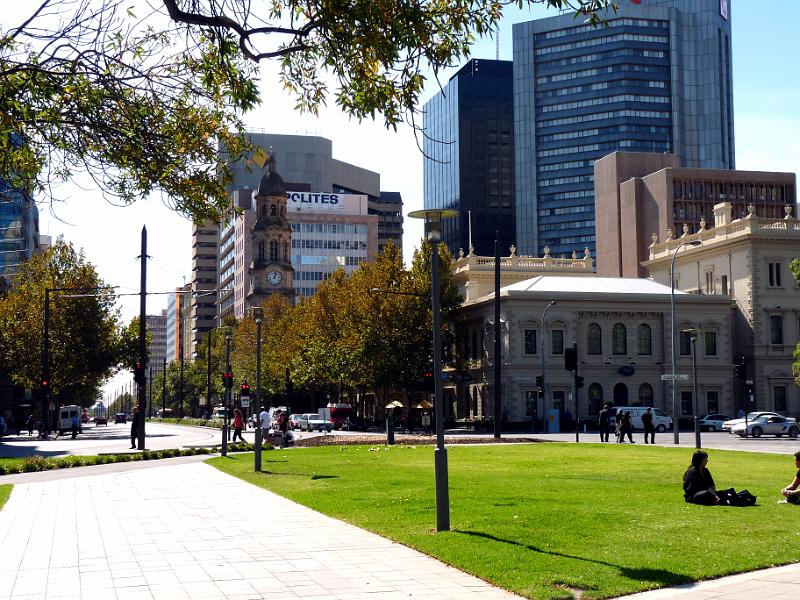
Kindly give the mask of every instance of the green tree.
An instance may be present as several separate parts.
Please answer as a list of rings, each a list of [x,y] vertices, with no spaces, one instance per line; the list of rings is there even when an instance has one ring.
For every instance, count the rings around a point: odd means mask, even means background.
[[[128,205],[156,190],[165,194],[176,210],[197,220],[216,218],[230,205],[224,187],[230,179],[229,162],[239,160],[249,148],[241,134],[243,113],[261,103],[255,82],[261,60],[278,61],[282,86],[296,98],[296,108],[316,113],[329,97],[328,80],[332,78],[336,102],[345,113],[360,119],[381,116],[389,128],[405,120],[413,124],[427,68],[436,74],[466,58],[475,39],[495,31],[505,6],[538,4],[571,9],[591,22],[598,22],[598,12],[612,4],[607,0],[351,0],[347,2],[309,2],[302,0],[273,0],[256,4],[246,0],[78,0],[39,0],[27,18],[0,31],[0,179],[17,189],[50,194],[54,183],[70,179],[78,172],[87,172],[108,198]],[[227,149],[223,158],[217,148]]]
[[[97,396],[101,383],[123,364],[129,340],[122,332],[118,312],[114,307],[113,290],[104,283],[84,255],[60,238],[48,250],[18,267],[9,291],[0,301],[0,355],[12,381],[23,387],[38,389],[41,381],[43,346],[43,320],[46,289],[50,289],[49,309],[50,383],[54,398],[66,404],[87,405]]]

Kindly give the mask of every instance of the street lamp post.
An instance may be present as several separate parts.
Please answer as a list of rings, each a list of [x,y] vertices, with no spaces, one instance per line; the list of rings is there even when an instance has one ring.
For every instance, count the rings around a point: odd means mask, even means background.
[[[230,401],[231,388],[226,383],[226,389],[224,390],[225,406],[225,411],[223,420],[222,435],[222,439],[221,456],[227,456],[228,436],[228,413]],[[224,336],[226,343],[226,373],[230,374],[232,370],[230,362],[231,352],[231,343],[233,335],[232,327],[228,326],[224,328]]]
[[[441,343],[441,315],[439,281],[439,260],[438,245],[442,238],[442,218],[458,216],[458,211],[450,209],[430,209],[410,212],[408,217],[424,219],[426,236],[431,245],[431,290],[433,330],[433,371],[435,394],[436,448],[434,453],[436,504],[436,521],[437,531],[450,531],[447,453],[444,444],[444,426]]]
[[[701,436],[699,426],[699,418],[698,414],[699,404],[698,390],[697,371],[697,355],[696,351],[697,343],[697,332],[693,331],[691,336],[692,352],[692,364],[693,386],[693,420],[695,439],[696,448],[701,448]]]
[[[541,323],[542,327],[541,356],[541,375],[542,380],[541,390],[542,410],[544,413],[545,407],[546,395],[545,391],[546,387],[545,368],[545,355],[546,323],[546,314],[551,307],[557,304],[557,301],[551,301],[543,310]]]
[[[254,459],[254,471],[259,472],[262,470],[262,432],[258,416],[260,408],[261,370],[261,347],[263,312],[263,308],[259,306],[252,309],[252,314],[257,327],[256,338],[256,386],[255,401],[253,409],[253,415],[256,415],[255,424]]]
[[[678,252],[685,245],[698,246],[703,243],[699,240],[692,240],[690,241],[684,241],[675,248],[671,262],[670,274],[671,292],[671,368],[672,400],[674,443],[679,445],[679,433],[678,428],[679,418],[677,392],[676,377],[675,318],[675,283],[674,270],[675,262]]]

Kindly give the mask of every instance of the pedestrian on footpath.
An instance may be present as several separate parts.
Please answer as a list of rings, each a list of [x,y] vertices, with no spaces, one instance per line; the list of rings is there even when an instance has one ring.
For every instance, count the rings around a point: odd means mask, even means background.
[[[135,449],[138,437],[141,417],[141,413],[138,405],[134,407],[134,413],[131,422],[131,429],[130,433],[131,443],[130,449]]]
[[[785,499],[785,502],[793,504],[800,505],[800,451],[794,454],[795,464],[798,470],[792,483],[781,491]]]
[[[28,429],[29,434],[28,432],[29,437],[32,436],[35,424],[33,414],[30,414],[27,419],[26,423],[25,428]]]
[[[623,436],[623,425],[624,415],[622,411],[617,410],[615,416],[615,434],[617,443],[624,443]]]
[[[262,435],[263,439],[267,438],[270,425],[270,418],[269,413],[263,405],[258,416],[259,425],[262,431]]]
[[[654,444],[654,438],[656,429],[653,424],[653,417],[652,412],[649,406],[644,413],[641,418],[643,424],[644,430],[644,440],[646,445],[648,442],[648,435],[650,438],[650,443]]]
[[[76,439],[78,434],[79,428],[79,419],[76,412],[71,418],[71,435],[72,439]]]
[[[424,429],[424,433],[427,435],[431,435],[431,417],[429,412],[426,411],[422,413],[421,420],[422,425]]]
[[[601,442],[609,442],[609,405],[606,403],[600,411],[598,418],[598,423],[600,434]]]
[[[627,434],[630,443],[635,443],[632,437],[633,426],[632,423],[632,419],[630,411],[626,411],[623,415],[620,410],[617,414],[617,420],[619,427],[619,434],[618,443],[624,443],[624,438]]]
[[[288,423],[287,412],[281,412],[278,418],[277,423],[278,429],[281,435],[280,442],[280,448],[284,450],[286,443],[287,439]]]
[[[240,409],[236,408],[234,411],[234,418],[233,422],[234,432],[232,441],[236,443],[237,436],[243,443],[244,441],[242,434],[243,422],[242,414]]]

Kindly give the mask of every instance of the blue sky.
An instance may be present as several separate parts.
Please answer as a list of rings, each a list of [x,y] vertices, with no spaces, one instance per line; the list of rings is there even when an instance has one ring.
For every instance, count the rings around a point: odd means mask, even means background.
[[[733,46],[734,109],[737,169],[797,172],[800,165],[800,70],[796,63],[800,48],[797,26],[800,21],[800,0],[730,0]],[[126,208],[109,207],[87,183],[82,187],[73,184],[62,189],[67,202],[54,208],[57,220],[46,206],[41,207],[42,233],[61,234],[85,250],[89,260],[98,266],[102,278],[126,292],[138,290],[139,267],[135,258],[138,254],[141,226],[147,224],[149,235],[148,253],[152,258],[148,266],[149,288],[155,291],[168,291],[191,277],[191,223],[169,211],[156,197]],[[274,66],[262,69],[261,86],[265,98],[261,108],[246,117],[247,125],[277,133],[322,135],[333,140],[334,157],[379,172],[384,190],[401,191],[405,201],[404,214],[422,207],[422,159],[409,128],[402,128],[398,133],[388,132],[378,123],[353,123],[339,113],[335,106],[322,110],[319,118],[294,112],[292,99],[285,95],[277,82]],[[500,58],[511,59],[511,24],[548,14],[539,6],[532,10],[507,9],[500,31]],[[404,244],[407,261],[422,235],[421,224],[406,219]],[[495,40],[483,40],[475,46],[474,58],[495,58]],[[138,298],[130,297],[121,302],[126,319],[138,313]],[[155,296],[148,299],[148,312],[155,313],[166,307],[166,296]],[[435,81],[429,80],[423,102],[439,89]],[[10,16],[7,12],[0,20],[7,27]],[[454,70],[440,74],[444,83]]]

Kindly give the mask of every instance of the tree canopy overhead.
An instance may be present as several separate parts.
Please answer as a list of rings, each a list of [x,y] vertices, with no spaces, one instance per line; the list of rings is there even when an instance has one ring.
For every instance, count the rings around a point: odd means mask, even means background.
[[[597,23],[599,12],[612,5],[611,0],[270,0],[254,3],[249,0],[40,0],[20,22],[0,25],[0,178],[20,189],[57,196],[52,186],[81,172],[89,173],[108,198],[127,204],[160,190],[176,210],[197,220],[217,217],[228,207],[225,185],[229,179],[228,161],[238,161],[248,149],[242,134],[241,116],[261,102],[255,82],[261,61],[277,60],[283,87],[295,98],[297,109],[316,113],[332,93],[343,112],[358,119],[380,117],[390,129],[405,121],[413,124],[428,68],[435,74],[466,59],[476,38],[496,31],[504,6],[537,4],[574,10],[576,15]],[[227,149],[224,157],[217,151],[220,144]]]

